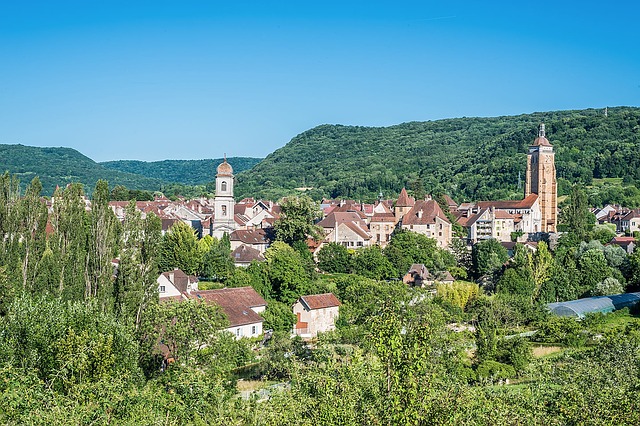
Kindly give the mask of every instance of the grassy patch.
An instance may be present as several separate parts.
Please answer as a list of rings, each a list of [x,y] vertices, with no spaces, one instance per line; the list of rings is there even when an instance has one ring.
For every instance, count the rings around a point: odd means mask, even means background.
[[[532,348],[532,352],[534,357],[539,358],[547,357],[551,355],[559,353],[566,349],[560,346],[546,345],[536,344],[536,346]]]
[[[601,178],[597,179],[596,178],[592,179],[592,186],[594,187],[598,187],[606,185],[610,185],[621,186],[622,184],[623,178]]]

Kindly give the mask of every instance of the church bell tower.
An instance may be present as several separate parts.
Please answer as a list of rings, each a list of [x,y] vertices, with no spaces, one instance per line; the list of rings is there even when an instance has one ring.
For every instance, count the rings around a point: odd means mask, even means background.
[[[233,186],[234,182],[233,170],[230,164],[226,160],[226,155],[224,161],[217,167],[216,182],[216,188],[214,202],[214,217],[212,235],[220,239],[226,233],[230,234],[235,229],[234,210],[235,203]]]
[[[541,232],[555,233],[557,224],[557,190],[555,160],[555,154],[552,146],[546,137],[544,124],[540,124],[538,135],[533,144],[529,148],[527,163],[527,167],[525,189],[525,198],[532,194],[537,194],[540,206],[541,214]]]

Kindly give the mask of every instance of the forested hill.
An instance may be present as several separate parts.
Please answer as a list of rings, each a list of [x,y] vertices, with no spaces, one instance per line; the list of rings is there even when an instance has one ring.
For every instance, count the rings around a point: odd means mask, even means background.
[[[237,194],[275,198],[297,190],[293,188],[311,187],[310,195],[316,198],[323,196],[373,199],[381,190],[385,197],[397,196],[403,185],[418,192],[436,193],[443,192],[451,194],[457,201],[521,197],[525,174],[527,148],[535,140],[540,122],[545,122],[547,137],[555,148],[560,193],[565,191],[568,183],[579,182],[590,184],[593,178],[608,177],[624,177],[627,184],[640,180],[640,108],[630,107],[609,108],[606,117],[603,109],[546,112],[490,118],[462,118],[423,122],[411,122],[384,128],[334,125],[321,125],[296,136],[284,147],[275,151],[252,169],[238,176]]]
[[[91,192],[98,180],[103,179],[107,180],[111,187],[118,185],[123,185],[131,189],[160,190],[162,181],[158,179],[153,179],[142,176],[110,169],[102,166],[74,149],[68,148],[47,148],[18,145],[6,145],[0,144],[0,173],[8,171],[18,177],[23,188],[37,175],[42,182],[44,195],[52,195],[57,185],[62,187],[69,183],[76,182],[84,184],[87,192]]]
[[[224,160],[220,158],[218,159],[190,160],[167,160],[150,162],[131,160],[122,160],[105,162],[99,163],[103,166],[110,169],[139,174],[149,178],[160,179],[167,182],[179,183],[186,185],[201,185],[206,184],[214,180],[217,166]],[[261,158],[243,157],[231,157],[226,160],[232,165],[235,174],[251,168],[262,160]]]

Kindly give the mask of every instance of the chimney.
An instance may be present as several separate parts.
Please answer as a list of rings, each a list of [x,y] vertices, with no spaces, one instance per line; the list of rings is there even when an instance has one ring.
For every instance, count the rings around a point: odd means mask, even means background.
[[[423,215],[423,211],[422,210],[418,210],[418,211],[417,215],[419,219],[421,219]]]

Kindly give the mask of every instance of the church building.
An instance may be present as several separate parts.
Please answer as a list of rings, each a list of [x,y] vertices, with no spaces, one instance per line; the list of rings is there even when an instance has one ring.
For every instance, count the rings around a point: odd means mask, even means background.
[[[540,206],[541,214],[541,232],[550,233],[556,233],[557,217],[557,185],[556,181],[555,156],[552,146],[545,136],[545,127],[542,123],[539,128],[538,136],[529,148],[527,163],[527,169],[525,187],[525,198],[532,194],[537,194]]]
[[[545,127],[542,123],[539,128],[537,137],[529,148],[527,160],[527,166],[524,199],[518,200],[480,201],[476,203],[466,203],[457,208],[458,223],[467,228],[470,241],[475,242],[485,239],[492,238],[505,242],[511,241],[513,232],[521,233],[520,241],[526,241],[531,234],[548,233],[555,233],[557,229],[557,190],[554,148],[547,139],[545,133]]]
[[[216,238],[221,239],[225,233],[230,234],[236,229],[236,223],[234,217],[235,202],[234,195],[234,179],[232,166],[227,162],[225,157],[224,162],[217,167],[215,196],[214,199],[214,215],[211,235]]]

